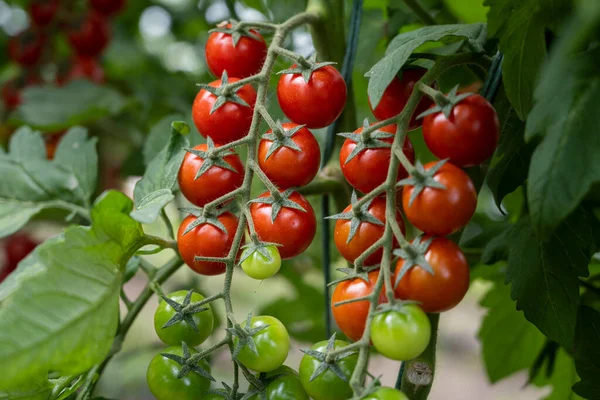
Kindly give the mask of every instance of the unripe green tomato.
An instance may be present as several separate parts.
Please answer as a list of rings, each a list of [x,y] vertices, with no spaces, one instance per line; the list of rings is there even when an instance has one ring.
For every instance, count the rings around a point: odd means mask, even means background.
[[[198,400],[210,388],[210,381],[192,370],[179,380],[177,376],[182,366],[178,363],[161,355],[163,353],[167,353],[182,356],[183,352],[182,347],[178,346],[174,346],[166,349],[155,356],[151,361],[148,367],[147,374],[147,380],[150,390],[157,400]],[[203,369],[210,373],[210,367],[206,360],[202,359],[198,364]],[[195,349],[189,348],[191,354],[198,353]]]
[[[241,267],[248,276],[254,279],[261,280],[266,279],[276,274],[279,270],[281,266],[281,259],[279,251],[276,246],[266,246],[265,249],[271,257],[271,261],[258,251],[255,251],[241,263]]]
[[[267,325],[269,325],[252,336],[257,350],[257,355],[252,351],[248,345],[245,345],[239,353],[237,358],[245,367],[258,372],[269,372],[275,370],[283,364],[287,357],[290,345],[290,338],[286,328],[279,320],[271,316],[259,316],[251,318],[251,328],[256,328]],[[234,336],[234,345],[238,345],[239,339]],[[246,323],[243,323],[241,327],[246,328]]]
[[[431,328],[429,320],[425,312],[418,306],[414,304],[403,305],[402,311],[391,310],[375,315],[371,325],[371,340],[376,350],[386,357],[395,360],[401,361],[414,359],[420,355],[425,349],[429,343],[431,332]]]
[[[311,382],[310,378],[320,365],[320,361],[309,355],[305,354],[300,362],[299,373],[302,385],[311,398],[318,400],[345,400],[351,398],[353,393],[349,381],[358,361],[358,354],[354,353],[341,359],[336,363],[347,379],[345,381],[338,376],[330,368],[316,377]],[[325,353],[329,341],[322,341],[312,345],[310,349]],[[344,348],[350,344],[347,341],[335,340],[334,349]]]
[[[175,346],[179,345],[183,342],[190,346],[197,346],[205,341],[212,334],[214,323],[214,316],[210,305],[206,303],[205,307],[209,309],[198,313],[192,317],[198,328],[198,334],[183,320],[170,327],[163,328],[163,325],[175,314],[175,310],[167,303],[163,300],[161,300],[156,310],[154,317],[154,326],[157,334],[164,343]],[[181,304],[189,291],[184,290],[171,293],[166,297]],[[191,303],[200,302],[205,297],[198,293],[193,293],[191,299]]]
[[[282,366],[266,374],[266,378],[281,374],[286,374],[277,378],[268,384],[265,389],[266,399],[269,400],[309,400],[309,396],[305,391],[300,381],[299,374],[288,366]],[[261,400],[262,398],[260,394],[255,394],[247,400]]]
[[[362,400],[409,400],[409,398],[402,392],[396,389],[388,387],[382,387],[373,393],[363,398]]]

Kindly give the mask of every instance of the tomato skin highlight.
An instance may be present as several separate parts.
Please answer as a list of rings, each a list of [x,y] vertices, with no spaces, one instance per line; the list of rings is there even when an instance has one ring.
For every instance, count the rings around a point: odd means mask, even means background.
[[[285,189],[304,186],[312,181],[319,171],[321,156],[318,142],[312,133],[306,128],[302,128],[293,135],[291,139],[302,151],[300,152],[291,148],[285,147],[280,147],[271,154],[268,159],[265,159],[269,149],[274,141],[263,138],[259,143],[258,152],[258,163],[260,167],[270,180],[280,189]],[[299,124],[291,123],[285,123],[281,125],[287,131],[295,128]],[[273,133],[270,129],[266,134]]]
[[[340,116],[346,103],[347,90],[345,81],[337,69],[331,66],[325,66],[313,72],[307,84],[301,74],[284,74],[280,77],[277,88],[278,101],[284,114],[292,121],[298,124],[304,125],[308,128],[322,128],[328,126]],[[297,67],[293,64],[292,68]]]
[[[390,148],[372,148],[363,150],[352,159],[346,163],[348,157],[357,145],[353,140],[346,139],[343,144],[340,151],[339,159],[342,172],[347,181],[356,189],[363,193],[368,193],[386,181],[391,156],[391,152]],[[406,136],[403,147],[403,151],[411,163],[414,163],[415,155],[411,140]],[[394,124],[385,126],[378,130],[396,135],[397,125]],[[407,171],[400,165],[398,169],[398,181],[407,177],[408,175]],[[381,139],[381,141],[392,144],[393,138]],[[362,127],[353,132],[357,134],[362,133],[363,129]]]
[[[420,306],[425,312],[434,313],[446,311],[456,306],[463,298],[468,290],[470,281],[470,272],[466,258],[457,244],[444,237],[435,237],[431,243],[425,255],[426,259],[433,269],[435,275],[432,275],[418,265],[408,270],[399,283],[395,290],[395,296],[404,300],[413,300],[419,302]],[[405,260],[398,259],[393,280],[395,283],[398,272]]]
[[[176,312],[168,303],[161,299],[154,315],[154,327],[157,334],[161,340],[168,345],[175,346],[180,345],[183,340],[188,346],[197,346],[204,342],[212,333],[214,325],[214,318],[212,309],[210,304],[204,305],[209,310],[202,311],[193,315],[193,319],[197,327],[199,332],[197,333],[189,326],[185,320],[180,321],[174,325],[163,329],[163,326]],[[187,290],[181,290],[168,294],[168,298],[182,304],[188,292]],[[205,298],[201,294],[194,292],[191,299],[192,303],[199,302]]]
[[[358,361],[358,354],[354,353],[338,361],[337,364],[347,379],[347,382],[337,376],[333,371],[329,369],[310,382],[310,378],[314,372],[319,367],[320,362],[311,356],[305,354],[300,362],[299,373],[302,385],[310,397],[315,400],[345,400],[352,397],[352,389],[348,383]],[[323,352],[326,350],[328,341],[322,341],[311,346],[312,350]],[[334,349],[338,349],[350,345],[347,341],[335,340]]]
[[[419,356],[425,349],[430,342],[431,328],[429,320],[424,311],[418,306],[414,304],[404,305],[402,311],[389,311],[375,315],[371,325],[371,340],[374,346],[381,354],[390,359],[403,361],[413,359]]]
[[[306,250],[313,240],[316,233],[316,219],[314,211],[311,205],[302,195],[297,192],[293,192],[288,198],[304,208],[306,212],[299,210],[283,207],[274,222],[271,221],[271,215],[272,205],[261,203],[250,203],[250,213],[256,229],[256,232],[261,241],[281,244],[278,248],[282,260],[292,258],[300,254]],[[266,192],[259,196],[259,198],[269,197],[270,193]]]
[[[480,164],[492,156],[497,146],[499,139],[499,124],[498,117],[494,108],[485,98],[476,93],[462,100],[453,107],[450,119],[440,112],[428,115],[423,119],[423,135],[426,145],[435,156],[441,159],[448,159],[452,164],[462,167],[467,167]]]
[[[258,355],[254,354],[248,346],[244,346],[238,355],[238,359],[245,367],[258,372],[270,372],[282,366],[288,355],[290,344],[290,337],[283,323],[274,317],[270,316],[259,316],[251,318],[251,328],[257,328],[263,326],[268,326],[255,334],[253,338],[257,349]],[[238,343],[239,339],[234,336],[234,346]],[[246,328],[246,323],[242,323],[242,327]]]
[[[227,234],[217,227],[210,224],[202,224],[196,227],[184,235],[183,233],[189,224],[196,218],[192,215],[187,216],[182,222],[178,231],[177,238],[178,250],[184,262],[194,271],[202,275],[216,275],[224,273],[227,268],[223,262],[195,261],[194,256],[213,257],[226,257],[230,251],[239,221],[235,215],[229,212],[225,212],[218,217],[218,220],[226,227]]]
[[[202,207],[214,200],[242,186],[244,175],[244,167],[238,155],[234,153],[223,157],[223,160],[234,168],[236,172],[214,165],[197,179],[195,179],[197,173],[203,164],[205,159],[187,151],[178,173],[178,183],[182,193],[188,201],[197,206]],[[207,151],[208,147],[206,144],[201,144],[194,147],[195,150],[202,151]]]
[[[214,76],[220,77],[225,69],[229,77],[244,78],[258,73],[261,69],[267,54],[267,47],[264,38],[256,31],[252,30],[252,33],[256,35],[259,39],[246,36],[242,36],[234,47],[233,43],[232,34],[221,32],[212,32],[209,36],[205,47],[206,55],[206,61],[209,69]],[[227,24],[227,28],[231,28],[231,24]]]
[[[261,280],[274,276],[279,270],[281,266],[281,258],[277,246],[267,246],[265,249],[271,257],[271,262],[259,252],[255,251],[241,263],[241,267],[248,276],[254,279]]]
[[[236,91],[236,94],[247,103],[249,107],[231,102],[226,103],[211,114],[211,109],[218,98],[208,91],[203,89],[199,91],[194,101],[192,108],[192,118],[197,129],[203,137],[210,137],[216,145],[222,145],[242,138],[248,133],[252,120],[253,113],[257,95],[255,90],[249,85],[245,85]],[[210,83],[209,86],[214,87],[221,87],[222,83],[220,79]],[[228,82],[233,83],[239,80],[239,78],[231,77]]]
[[[148,366],[147,375],[147,380],[150,390],[157,400],[170,400],[174,399],[189,400],[195,400],[201,397],[210,387],[210,381],[197,373],[192,371],[187,374],[182,378],[178,380],[177,376],[181,368],[180,364],[161,355],[161,353],[168,353],[183,356],[182,346],[173,346],[162,351],[153,358]],[[198,364],[210,374],[210,366],[206,360],[202,359]],[[190,347],[189,350],[192,355],[198,353],[194,348]]]
[[[337,284],[334,290],[331,300],[331,307],[332,313],[337,324],[340,329],[347,337],[353,341],[358,341],[363,335],[370,305],[369,300],[363,300],[336,306],[336,303],[370,295],[375,287],[379,274],[379,270],[375,270],[368,273],[369,283],[359,278],[343,281]],[[387,303],[387,298],[382,290],[379,297],[379,304]]]
[[[351,226],[351,220],[337,220],[335,225],[334,234],[334,242],[341,255],[348,261],[352,263],[367,249],[383,236],[385,225],[377,225],[367,221],[361,222],[358,229],[350,242],[347,242],[350,232]],[[386,201],[384,197],[376,197],[369,206],[368,212],[383,223],[386,221],[385,215]],[[365,266],[371,266],[380,263],[384,250],[380,248],[366,258],[363,264]],[[396,210],[396,219],[403,233],[405,232],[404,222],[399,210]],[[353,205],[349,205],[343,212],[351,212]],[[394,246],[398,245],[397,241],[394,239]]]
[[[409,205],[411,195],[414,187],[410,185],[403,186],[402,202],[406,217],[414,226],[427,234],[443,236],[456,232],[465,226],[474,214],[477,203],[477,193],[473,183],[468,175],[458,167],[446,162],[434,175],[435,180],[444,185],[446,189],[427,187],[416,197],[412,205]],[[426,171],[438,163],[434,161],[424,165]]]
[[[104,16],[91,11],[80,23],[78,26],[67,31],[68,40],[75,53],[80,56],[96,57],[106,48],[111,38],[110,25]]]
[[[266,374],[266,378],[281,374],[285,374],[268,384],[266,388],[266,400],[272,400],[290,399],[299,400],[309,400],[308,394],[305,391],[300,381],[298,373],[289,367],[285,366],[282,366]],[[257,394],[250,397],[248,400],[261,400],[260,394]]]
[[[407,102],[414,89],[415,84],[420,80],[427,71],[421,68],[403,70],[401,78],[395,77],[385,90],[381,99],[377,106],[373,108],[369,99],[369,104],[374,115],[380,121],[399,115],[406,105]],[[409,123],[409,130],[415,129],[422,125],[422,121],[415,118],[430,107],[433,101],[424,95],[419,102],[417,107],[414,112]]]

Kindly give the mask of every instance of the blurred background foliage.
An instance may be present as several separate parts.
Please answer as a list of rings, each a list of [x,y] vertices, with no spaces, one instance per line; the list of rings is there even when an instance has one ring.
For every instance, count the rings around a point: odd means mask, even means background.
[[[148,157],[142,149],[149,135],[158,146],[165,142],[173,119],[191,122],[191,105],[198,90],[196,83],[213,81],[204,61],[204,46],[211,28],[225,19],[283,21],[306,7],[306,0],[248,0],[244,1],[202,0],[128,0],[125,10],[111,21],[112,40],[100,59],[106,81],[100,85],[85,80],[68,82],[64,87],[56,84],[57,77],[73,60],[65,33],[58,29],[51,34],[52,49],[39,72],[39,82],[21,88],[22,103],[15,111],[0,108],[0,143],[5,145],[11,132],[21,124],[30,125],[49,135],[77,124],[86,126],[91,134],[98,137],[102,180],[98,191],[115,186],[130,195],[135,182],[142,173]],[[288,363],[296,366],[299,359],[298,348],[325,338],[321,243],[319,232],[309,250],[299,257],[286,262],[278,275],[270,280],[258,283],[237,272],[233,288],[236,313],[243,315],[252,309],[258,314],[271,314],[283,321],[297,343]],[[472,387],[474,399],[521,399],[540,398],[537,389],[519,390],[525,379],[516,378],[490,389],[481,362],[476,334],[483,311],[475,304],[489,286],[480,282],[472,286],[471,293],[463,304],[442,318],[440,345],[440,364],[432,399],[464,399],[464,387]],[[352,86],[356,108],[355,129],[365,117],[373,119],[366,96],[368,79],[363,76],[384,54],[388,43],[396,34],[422,27],[418,19],[403,2],[391,0],[365,0]],[[99,390],[108,397],[134,399],[150,398],[145,381],[145,367],[160,345],[154,333],[151,320],[156,303],[151,300],[128,336],[124,351],[112,362]],[[0,87],[22,78],[28,73],[9,60],[7,46],[10,38],[28,29],[27,0],[0,0]],[[441,23],[485,22],[487,10],[482,0],[422,0],[421,4]],[[221,277],[198,277],[185,268],[165,286],[165,291],[194,287],[206,295],[220,290]],[[466,236],[475,237],[482,227],[507,218],[496,206],[490,193],[484,189],[480,197],[478,213]],[[300,54],[308,55],[315,51],[309,30],[302,28],[292,34],[284,45]],[[445,78],[449,87],[457,83],[477,90],[481,82],[468,70],[450,70]],[[398,368],[397,363],[375,357],[373,374],[383,374],[383,383],[393,385]],[[42,240],[59,232],[60,225],[38,222],[28,228]],[[216,381],[229,380],[229,362],[218,353],[213,361]],[[418,158],[424,162],[434,159],[425,146],[418,130],[410,134]],[[512,217],[518,214],[522,196],[519,190],[505,198],[504,212]],[[133,298],[141,288],[145,277],[131,279],[125,291]],[[186,205],[183,197],[166,210],[175,222],[181,220],[176,207]],[[283,117],[271,90],[269,106],[274,117]],[[468,243],[472,261],[477,262],[481,250],[476,242]],[[164,227],[159,223],[144,227],[148,233],[164,235]],[[145,258],[158,266],[171,256],[165,253]],[[345,262],[332,251],[332,269],[346,267]],[[64,216],[44,213],[36,219],[60,221]],[[486,277],[486,270],[474,268],[474,277]],[[280,59],[274,70],[286,69],[288,62]],[[326,130],[315,130],[315,134],[322,144]],[[85,1],[79,1],[74,9],[85,12]],[[193,133],[190,140],[201,143],[201,136]],[[345,1],[347,18],[353,2]],[[318,212],[319,200],[313,197],[312,202]],[[256,194],[263,190],[257,182]]]

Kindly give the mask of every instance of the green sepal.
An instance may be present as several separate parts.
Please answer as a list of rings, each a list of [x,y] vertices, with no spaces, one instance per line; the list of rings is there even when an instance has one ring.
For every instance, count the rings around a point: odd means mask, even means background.
[[[194,315],[204,311],[210,310],[208,309],[210,308],[202,306],[187,308],[191,303],[191,299],[194,292],[193,290],[189,290],[184,300],[181,304],[165,296],[161,296],[164,301],[172,307],[175,311],[174,315],[160,328],[165,329],[185,320],[187,324],[194,332],[199,333],[199,330],[193,318]]]
[[[242,246],[243,251],[240,257],[238,264],[241,264],[249,257],[255,252],[257,251],[265,258],[270,262],[274,261],[266,248],[270,246],[281,246],[281,244],[268,242],[254,241],[250,243]]]
[[[470,96],[474,94],[469,92],[458,94],[457,93],[459,86],[457,85],[446,95],[440,92],[436,96],[432,98],[435,101],[436,105],[423,112],[417,116],[417,119],[420,119],[428,115],[440,112],[444,114],[446,118],[450,118],[453,108],[461,101]]]
[[[238,21],[234,19],[230,19],[227,21],[222,22],[215,28],[209,30],[209,33],[216,32],[226,33],[231,35],[234,49],[241,38],[242,37],[249,37],[256,40],[260,41],[261,39],[258,35],[253,32],[251,28],[238,28]],[[231,24],[231,28],[227,28],[227,24]]]
[[[221,382],[224,388],[222,390],[221,388],[215,389],[211,389],[203,393],[206,395],[212,394],[217,395],[223,397],[224,400],[240,400],[244,398],[244,394],[242,393],[237,393],[235,397],[233,395],[233,391],[231,387],[226,383],[225,382]]]
[[[381,388],[381,384],[380,382],[381,374],[380,376],[375,378],[367,384],[367,386],[362,389],[358,392],[351,398],[348,400],[361,400],[373,394],[379,389]]]
[[[417,301],[411,300],[402,300],[392,299],[392,301],[378,305],[373,314],[376,315],[391,311],[399,312],[406,315],[407,311],[405,308],[406,305],[417,304],[415,305],[421,304]]]
[[[352,211],[348,212],[344,212],[325,217],[326,219],[341,220],[351,220],[350,230],[347,241],[348,244],[353,238],[358,230],[359,227],[362,222],[367,222],[376,225],[383,226],[384,222],[378,219],[370,213],[368,210],[372,200],[361,206],[359,210],[355,209],[355,205],[358,201],[356,191],[353,191],[351,198]]]
[[[434,166],[426,170],[419,161],[416,162],[415,167],[410,176],[397,182],[396,186],[410,185],[414,187],[409,200],[409,206],[412,206],[413,202],[424,189],[428,187],[445,190],[445,186],[434,179],[434,176],[449,159],[439,160]]]
[[[295,190],[291,188],[275,195],[271,192],[270,196],[262,198],[258,198],[250,200],[249,203],[258,203],[272,205],[271,220],[273,224],[282,208],[287,208],[294,209],[306,212],[304,208],[297,203],[289,199],[289,197]]]
[[[279,120],[278,120],[275,127],[271,127],[273,133],[266,133],[261,135],[261,139],[266,140],[273,141],[265,157],[265,161],[277,150],[282,147],[286,147],[294,150],[300,152],[302,151],[300,147],[292,140],[293,135],[306,126],[304,125],[299,125],[291,129],[286,131],[283,127]]]
[[[262,384],[260,387],[253,384],[251,384],[251,388],[241,400],[246,400],[251,398],[257,394],[261,400],[268,400],[267,391],[267,386],[271,383],[284,376],[290,375],[290,372],[286,371],[286,372],[279,373],[268,377],[265,376],[265,374],[261,373],[258,378]]]
[[[218,209],[205,215],[203,209],[195,208],[180,208],[179,211],[181,212],[191,214],[197,218],[187,226],[182,235],[185,235],[196,227],[203,224],[209,224],[214,226],[219,229],[223,232],[228,233],[226,227],[218,220],[218,216],[227,211],[227,209],[225,208]]]
[[[367,149],[382,148],[392,148],[391,144],[383,141],[380,139],[386,139],[394,137],[394,135],[390,133],[377,130],[366,135],[350,132],[338,133],[338,135],[354,142],[357,144],[350,154],[348,156],[344,162],[346,164],[363,151]],[[363,123],[363,132],[370,127],[369,121],[366,117]]]
[[[346,382],[348,382],[348,378],[337,364],[339,361],[356,353],[356,350],[350,350],[347,352],[343,352],[335,356],[331,362],[327,362],[327,354],[334,350],[336,334],[334,333],[329,340],[325,352],[322,352],[310,349],[301,349],[300,351],[314,358],[320,362],[319,366],[314,371],[309,380],[311,382],[319,376],[329,370],[333,372],[341,379]]]
[[[325,62],[317,63],[316,60],[317,55],[314,52],[309,59],[305,60],[305,66],[302,62],[298,62],[296,67],[287,69],[277,72],[277,75],[286,74],[301,74],[307,84],[309,82],[313,72],[319,69],[329,65],[335,65],[335,62]]]
[[[328,286],[331,286],[341,282],[358,278],[363,280],[364,282],[369,283],[369,279],[368,274],[372,271],[377,269],[380,267],[379,264],[373,266],[361,268],[361,271],[357,273],[353,268],[337,268],[336,270],[346,274],[346,276],[332,281],[328,283]]]
[[[229,170],[233,172],[239,172],[234,167],[224,160],[225,156],[233,154],[231,151],[221,152],[215,152],[216,148],[213,141],[210,137],[207,137],[207,150],[203,151],[194,149],[184,149],[188,152],[197,156],[203,159],[202,165],[197,172],[195,176],[194,180],[198,179],[211,168],[214,166]]]
[[[194,372],[209,380],[214,382],[215,380],[210,373],[198,365],[199,360],[193,360],[188,346],[185,342],[182,342],[182,346],[183,356],[179,356],[174,354],[164,353],[160,353],[164,357],[170,359],[176,362],[182,366],[177,376],[178,379],[181,379],[191,372]]]
[[[239,324],[235,323],[232,328],[225,328],[232,336],[238,337],[238,341],[235,346],[232,356],[235,360],[236,359],[241,350],[247,345],[253,353],[258,356],[258,351],[255,343],[253,337],[254,335],[268,327],[269,325],[265,325],[255,328],[250,328],[252,319],[252,314],[251,310],[248,314],[245,327],[243,327]]]
[[[203,90],[205,90],[217,97],[217,98],[210,111],[210,114],[214,113],[218,109],[228,102],[238,104],[243,106],[250,107],[250,105],[236,94],[238,92],[233,93],[229,93],[223,94],[223,87],[229,84],[228,79],[227,71],[225,69],[222,74],[220,87],[214,87],[207,84],[196,84]]]
[[[400,249],[393,250],[394,255],[399,257],[404,260],[403,264],[400,271],[398,271],[394,284],[394,288],[396,288],[401,280],[408,270],[416,266],[418,266],[434,276],[434,271],[432,267],[426,259],[425,255],[430,245],[434,238],[433,237],[423,240],[424,236],[420,235],[409,244]]]

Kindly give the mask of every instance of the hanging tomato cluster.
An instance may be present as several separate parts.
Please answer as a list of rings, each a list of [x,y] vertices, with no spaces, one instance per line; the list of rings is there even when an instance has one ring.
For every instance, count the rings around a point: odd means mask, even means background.
[[[499,140],[499,126],[496,112],[488,101],[478,94],[457,94],[455,89],[446,96],[430,87],[427,92],[434,98],[422,97],[408,125],[409,130],[422,126],[425,141],[431,152],[442,160],[414,166],[415,156],[410,139],[406,136],[402,150],[405,162],[398,170],[397,186],[402,186],[401,203],[404,214],[408,221],[424,234],[402,248],[394,237],[393,252],[397,259],[392,280],[394,297],[400,301],[401,306],[389,306],[383,290],[379,298],[381,312],[376,315],[371,324],[370,337],[373,344],[383,355],[396,360],[407,360],[417,357],[428,345],[431,327],[425,312],[437,313],[449,310],[461,301],[469,288],[469,268],[465,257],[458,245],[446,237],[462,229],[474,214],[477,202],[477,192],[468,174],[460,168],[478,165],[492,156]],[[362,203],[355,194],[351,203],[342,213],[330,217],[336,220],[334,239],[338,251],[350,264],[360,260],[360,266],[371,271],[360,276],[351,276],[337,284],[332,296],[332,313],[339,327],[349,339],[357,341],[363,337],[370,306],[367,296],[373,293],[383,253],[382,247],[361,260],[360,256],[383,237],[386,221],[386,202],[384,194]],[[340,134],[346,138],[340,152],[340,165],[347,182],[359,192],[367,194],[386,183],[392,153],[391,144],[398,128],[394,123],[374,130],[366,120],[364,126],[351,133]],[[378,120],[395,120],[407,103],[417,83],[427,71],[423,69],[406,69],[390,83],[377,106],[371,109]],[[399,206],[395,213],[396,222],[404,236],[404,221]],[[403,300],[417,303],[401,305]]]

